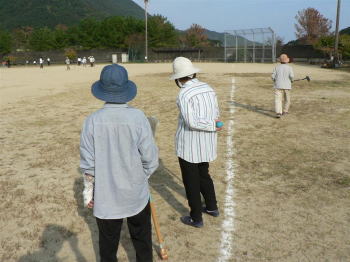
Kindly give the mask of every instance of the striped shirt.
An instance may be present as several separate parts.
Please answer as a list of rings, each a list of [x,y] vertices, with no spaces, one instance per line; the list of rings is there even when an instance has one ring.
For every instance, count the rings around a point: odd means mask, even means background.
[[[209,162],[215,160],[217,156],[217,143],[216,122],[215,120],[219,118],[219,109],[216,95],[213,89],[208,84],[201,82],[196,79],[188,80],[181,89],[177,98],[177,105],[180,111],[178,121],[178,126],[175,139],[175,146],[177,156],[191,163]]]

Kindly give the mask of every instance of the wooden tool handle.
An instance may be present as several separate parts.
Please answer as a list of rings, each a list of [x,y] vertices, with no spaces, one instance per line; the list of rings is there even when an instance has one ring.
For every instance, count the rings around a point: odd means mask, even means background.
[[[150,202],[151,212],[154,225],[156,232],[157,237],[160,245],[163,243],[163,239],[160,231],[160,228],[156,212],[154,205],[152,202]]]

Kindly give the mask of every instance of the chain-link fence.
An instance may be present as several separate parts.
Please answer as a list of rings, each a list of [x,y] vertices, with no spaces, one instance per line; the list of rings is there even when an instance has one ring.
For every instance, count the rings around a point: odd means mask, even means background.
[[[254,29],[230,30],[225,31],[224,49],[225,55],[224,53],[225,62],[250,62],[254,63],[261,62],[261,63],[268,62],[276,62],[276,36],[274,32],[271,28],[256,28]]]

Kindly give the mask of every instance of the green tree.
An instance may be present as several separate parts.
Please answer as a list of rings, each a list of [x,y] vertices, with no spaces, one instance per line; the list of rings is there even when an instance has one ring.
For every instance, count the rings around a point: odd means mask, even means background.
[[[315,48],[322,51],[329,56],[333,55],[334,50],[335,38],[332,34],[332,36],[324,36],[319,39],[314,45]],[[349,58],[350,56],[350,35],[343,34],[345,35],[340,35],[339,47],[339,51],[343,58]]]
[[[68,32],[67,34],[68,27],[62,24],[60,24],[56,26],[54,31],[52,33],[52,41],[51,45],[52,49],[57,50],[61,50],[69,46],[70,46]]]
[[[0,28],[0,55],[3,55],[9,53],[11,50],[12,44],[12,40],[11,35],[8,31],[2,30]]]
[[[97,48],[101,47],[100,43],[101,39],[100,38],[99,33],[101,29],[101,22],[100,22],[93,18],[89,18],[81,21],[75,31],[77,34],[76,36],[72,36],[77,40],[77,44],[79,44],[82,48],[86,49],[90,49]]]
[[[113,17],[105,19],[101,22],[101,26],[99,34],[100,43],[101,47],[122,48],[128,48],[126,41],[130,35],[139,33],[144,31],[143,22],[137,19],[129,17],[128,18],[122,17]]]
[[[28,49],[30,45],[29,42],[33,29],[34,28],[27,26],[25,27],[21,27],[13,30],[12,33],[13,45],[14,49]]]
[[[313,45],[315,49],[320,50],[324,53],[328,55],[329,56],[331,56],[334,50],[334,46],[335,40],[334,36],[323,36],[319,38],[317,42]]]
[[[340,36],[340,46],[339,48],[341,53],[344,59],[345,58],[350,58],[350,35],[346,34],[344,34]]]
[[[46,27],[42,28],[41,28],[34,30],[30,37],[29,44],[31,49],[37,51],[43,51],[53,49],[53,40],[54,38],[52,30]]]
[[[167,18],[160,15],[157,15],[150,17],[148,21],[149,33],[149,46],[157,48],[158,47],[173,47],[177,45],[178,45],[178,33],[177,33],[175,28],[167,19]]]

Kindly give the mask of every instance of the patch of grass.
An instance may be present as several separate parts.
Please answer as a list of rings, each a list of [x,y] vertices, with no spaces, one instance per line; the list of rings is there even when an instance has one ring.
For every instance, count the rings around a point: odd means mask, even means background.
[[[341,177],[336,180],[335,179],[335,184],[336,184],[343,187],[350,187],[350,177],[348,176],[345,176]]]

